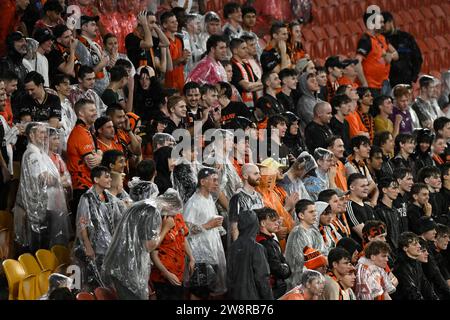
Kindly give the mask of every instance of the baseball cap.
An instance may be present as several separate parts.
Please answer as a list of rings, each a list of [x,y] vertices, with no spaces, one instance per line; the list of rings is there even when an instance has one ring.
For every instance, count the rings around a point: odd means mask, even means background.
[[[80,22],[80,28],[83,25],[92,21],[97,22],[99,21],[99,16],[89,16],[83,15],[82,17],[81,15]]]
[[[344,66],[339,57],[337,56],[331,56],[327,58],[325,62],[325,67],[328,71],[328,68],[332,68],[334,67],[341,68],[341,69],[346,67],[347,65]]]
[[[45,28],[46,29],[36,29],[33,38],[40,44],[41,44],[49,40],[53,40],[54,38],[50,30]]]

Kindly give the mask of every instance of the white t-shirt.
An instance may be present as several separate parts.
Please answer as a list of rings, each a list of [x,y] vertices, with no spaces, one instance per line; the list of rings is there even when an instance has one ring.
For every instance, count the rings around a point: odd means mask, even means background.
[[[36,57],[33,59],[23,59],[23,63],[26,68],[28,72],[35,71],[41,74],[44,78],[44,84],[45,88],[50,86],[49,81],[49,70],[48,61],[46,57],[40,53],[36,51]]]

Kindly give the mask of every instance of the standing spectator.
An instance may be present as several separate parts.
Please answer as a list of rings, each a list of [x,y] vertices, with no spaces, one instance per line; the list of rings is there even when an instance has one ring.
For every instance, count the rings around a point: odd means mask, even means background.
[[[296,114],[300,117],[301,121],[301,128],[305,128],[313,120],[314,114],[314,109],[317,104],[322,101],[318,97],[318,92],[320,89],[315,74],[311,73],[305,73],[300,75],[299,82],[299,91],[302,95],[298,101],[296,107]]]
[[[348,157],[347,162],[345,166],[347,174],[347,177],[354,173],[359,173],[365,176],[369,183],[369,192],[372,192],[373,189],[375,189],[375,184],[369,170],[367,165],[367,161],[370,157],[370,149],[371,151],[370,141],[367,137],[363,136],[357,136],[352,138],[351,142],[352,154]]]
[[[223,34],[228,37],[230,41],[235,38],[239,38],[243,35],[243,30],[241,24],[243,21],[243,15],[240,4],[235,2],[229,2],[225,4],[223,11],[224,18],[229,21],[223,26]]]
[[[294,99],[293,91],[295,91],[297,87],[298,81],[298,77],[296,71],[291,69],[284,69],[279,72],[279,77],[281,81],[281,91],[277,94],[277,98],[283,106],[285,111],[289,111],[295,113],[296,107],[298,101]]]
[[[377,240],[369,243],[365,249],[365,256],[360,258],[357,267],[357,276],[355,290],[356,295],[359,300],[392,300],[389,294],[397,290],[388,282],[383,281],[387,276],[385,269],[387,265],[390,248],[388,244],[382,241]]]
[[[419,96],[417,96],[414,102],[411,107],[416,113],[420,121],[420,125],[424,128],[433,129],[433,123],[441,114],[437,112],[433,105],[432,98],[433,100],[433,93],[435,90],[436,83],[434,78],[430,76],[424,75],[419,78],[420,92]]]
[[[152,268],[150,278],[155,289],[158,300],[182,300],[184,296],[183,287],[183,282],[186,262],[188,262],[187,271],[192,274],[195,262],[187,238],[189,235],[189,231],[184,220],[183,216],[180,212],[183,205],[178,193],[172,189],[159,196],[158,201],[163,200],[167,205],[162,206],[162,225],[160,237],[161,242],[157,249],[151,252],[151,258],[154,264]]]
[[[282,141],[285,146],[290,150],[290,154],[292,154],[295,158],[299,156],[302,152],[307,150],[304,140],[303,136],[300,130],[299,123],[300,119],[293,112],[287,111],[282,114],[287,120],[287,130],[285,135]]]
[[[63,150],[65,151],[67,147],[67,141],[70,134],[76,123],[77,119],[73,106],[69,99],[70,91],[70,78],[64,74],[60,74],[55,76],[52,82],[53,86],[57,93],[61,103],[61,118],[60,125],[61,123],[61,128],[64,132],[62,137]]]
[[[406,86],[396,86],[393,91],[393,94],[395,99],[395,103],[394,107],[393,112],[389,117],[392,123],[396,123],[397,119],[400,119],[399,132],[397,133],[404,133],[411,134],[413,130],[413,123],[409,105],[409,99],[410,95],[409,90]]]
[[[104,114],[107,108],[107,106],[103,102],[97,92],[93,90],[95,85],[96,79],[94,69],[88,66],[81,66],[78,71],[78,84],[72,86],[71,91],[69,98],[70,102],[74,105],[81,99],[85,99],[93,101],[95,105],[99,116]]]
[[[190,57],[191,53],[184,48],[183,41],[180,36],[176,34],[178,30],[178,22],[176,17],[174,13],[169,11],[162,14],[160,20],[166,36],[169,40],[169,50],[173,66],[173,69],[166,71],[165,76],[165,86],[171,88],[175,88],[181,93],[184,85],[184,67]]]
[[[251,6],[243,6],[241,12],[242,10],[242,29],[243,29],[242,33],[244,36],[248,36],[255,40],[254,46],[255,45],[256,52],[255,52],[258,58],[260,57],[262,53],[262,49],[260,44],[260,40],[254,30],[257,20],[257,12],[255,8]],[[241,39],[245,40],[246,42],[248,41],[241,37]]]
[[[122,151],[123,149],[122,145],[115,139],[115,130],[114,125],[110,117],[105,116],[101,116],[95,120],[94,127],[96,135],[96,142],[97,148],[103,152],[103,153],[109,150],[115,150]]]
[[[175,130],[180,129],[187,129],[187,106],[185,101],[183,97],[177,96],[173,96],[168,99],[167,103],[167,107],[169,111],[170,118],[168,119],[166,128],[165,128],[164,132],[172,135]]]
[[[94,185],[81,196],[77,210],[76,227],[76,239],[74,245],[74,254],[79,263],[82,267],[83,286],[85,290],[95,288],[102,283],[102,279],[98,278],[106,252],[111,244],[114,232],[122,216],[118,202],[107,190],[111,188],[111,181],[110,170],[105,167],[99,166],[92,169],[91,178]]]
[[[261,177],[258,166],[252,164],[243,164],[241,174],[242,172],[243,187],[240,189],[230,198],[229,205],[230,232],[233,241],[235,241],[239,235],[238,226],[238,218],[241,213],[250,211],[255,209],[259,209],[263,207],[263,201],[261,195],[254,189],[259,185]]]
[[[406,84],[411,85],[416,82],[423,62],[421,51],[416,42],[413,35],[400,30],[396,27],[394,17],[390,12],[384,11],[382,13],[384,20],[384,27],[383,34],[390,45],[392,45],[397,51],[400,58],[396,61],[391,62],[391,68],[389,78],[392,87],[393,87],[399,84]]]
[[[288,31],[287,26],[283,23],[278,21],[273,23],[270,29],[270,33],[271,39],[261,55],[260,59],[263,70],[265,72],[273,71],[277,73],[283,69],[291,67],[291,62],[287,50]]]
[[[258,97],[257,93],[263,89],[263,84],[258,80],[251,67],[246,60],[249,56],[246,41],[239,39],[232,39],[230,43],[230,49],[233,56],[231,60],[233,75],[231,83],[237,88],[244,102],[250,110],[253,110]]]
[[[49,74],[50,78],[59,73],[62,73],[70,77],[72,83],[76,82],[77,73],[80,66],[79,58],[76,52],[78,46],[80,46],[78,39],[74,38],[71,30],[65,25],[57,25],[53,31],[53,36],[55,40],[52,51],[47,56],[49,67]]]
[[[38,42],[38,46],[31,60],[26,57],[23,61],[24,65],[27,67],[28,71],[35,71],[39,73],[44,77],[44,81],[45,87],[50,87],[49,76],[49,66],[48,61],[46,55],[50,53],[52,49],[53,37],[50,30],[46,29],[36,29],[34,35],[34,39]]]
[[[228,125],[231,121],[237,117],[242,117],[247,119],[252,118],[251,108],[250,110],[247,105],[246,105],[241,102],[237,102],[231,101],[232,97],[232,88],[230,84],[226,82],[219,82],[216,86],[220,88],[219,91],[218,100],[221,106],[221,122],[222,126]]]
[[[198,14],[187,14],[186,17],[186,29],[183,33],[185,46],[191,53],[190,57],[185,68],[185,76],[187,76],[196,64],[200,61],[203,54],[199,40],[200,28],[200,22]]]
[[[395,139],[395,157],[391,161],[394,171],[399,168],[407,168],[411,169],[415,178],[417,173],[415,167],[415,163],[412,157],[415,149],[415,138],[410,134],[399,134]]]
[[[313,153],[317,147],[326,148],[327,145],[327,141],[333,134],[329,126],[330,121],[332,117],[332,109],[330,104],[322,101],[317,103],[314,107],[314,117],[312,121],[306,126],[305,131],[305,139],[309,152]]]
[[[18,85],[20,89],[23,89],[23,82],[27,74],[27,70],[23,64],[22,60],[27,53],[27,45],[25,37],[22,33],[17,31],[9,34],[6,39],[7,51],[8,49],[7,55],[0,58],[0,73],[4,73],[8,70],[14,72],[18,77]]]
[[[238,222],[239,236],[229,249],[227,265],[227,282],[228,292],[231,298],[235,300],[244,300],[248,299],[255,300],[273,300],[273,295],[270,283],[270,271],[267,259],[267,253],[265,248],[255,240],[259,230],[258,218],[254,211],[249,211],[238,216]]]
[[[300,224],[293,229],[288,238],[285,255],[286,256],[286,260],[291,268],[292,272],[291,276],[287,280],[288,289],[296,286],[299,282],[302,276],[304,263],[304,257],[303,250],[308,247],[318,250],[324,254],[325,248],[323,239],[317,228],[313,225],[317,222],[317,212],[314,202],[303,199],[296,203],[295,208],[296,214],[300,222]]]
[[[388,43],[385,37],[381,33],[384,27],[384,18],[378,13],[368,12],[364,14],[363,21],[367,31],[363,34],[358,43],[356,58],[361,62],[357,66],[358,77],[362,86],[370,88],[374,97],[381,94],[386,95],[390,94],[391,87],[389,83],[389,74],[392,61],[397,61],[399,57],[398,53],[392,45]],[[374,14],[375,16],[375,23],[370,22]]]
[[[187,77],[186,82],[196,82],[201,85],[206,84],[210,84],[214,85],[220,81],[227,81],[226,71],[220,62],[226,58],[227,50],[227,41],[224,36],[216,35],[211,35],[206,42],[206,55],[191,72]]]
[[[357,88],[359,87],[359,83],[358,85],[357,80],[358,75],[356,71],[356,65],[358,65],[359,61],[360,60],[354,59],[346,59],[342,61],[342,65],[344,66],[342,70],[342,77],[338,79],[339,86],[340,85],[349,85],[356,89]]]
[[[157,20],[155,14],[151,12],[141,12],[137,17],[138,23],[133,33],[128,34],[125,38],[125,45],[127,52],[127,54],[134,67],[137,69],[142,66],[150,66],[158,75],[166,72],[168,63],[170,65],[170,54],[168,50],[169,45],[169,41],[156,22]]]
[[[361,87],[357,90],[359,98],[357,111],[369,135],[370,141],[373,141],[374,135],[374,120],[372,114],[370,113],[374,99],[374,98],[369,88],[365,87]]]
[[[399,117],[395,120],[395,124],[389,119],[393,113],[393,106],[392,99],[387,96],[381,95],[374,99],[373,108],[377,114],[374,119],[374,126],[375,124],[374,130],[375,134],[379,133],[383,131],[387,131],[391,133],[395,138],[399,132],[400,123],[400,119]]]
[[[397,215],[399,219],[399,234],[410,230],[408,222],[408,217],[407,212],[409,196],[414,183],[412,174],[410,169],[406,168],[402,168],[397,170],[393,174],[394,178],[396,179],[399,185],[399,193],[396,199],[394,200],[393,205],[397,212]]]
[[[48,29],[51,33],[55,27],[60,24],[64,24],[65,23],[61,15],[63,13],[64,9],[58,0],[49,0],[44,3],[43,9],[44,16],[34,24],[34,29]]]
[[[200,33],[199,40],[201,45],[202,51],[203,52],[207,51],[207,40],[213,35],[220,35],[222,34],[221,23],[221,19],[217,13],[213,11],[208,11],[204,16],[203,22],[204,20],[202,32]]]
[[[366,113],[368,113],[370,107],[369,106],[372,105],[373,99],[370,91],[366,88],[365,92],[361,94],[361,90],[358,90],[355,97],[356,102],[352,99],[353,104],[349,114],[347,115],[346,119],[349,124],[349,131],[350,139],[358,135],[364,135],[370,138],[370,133],[373,137],[373,123],[372,121],[371,132],[369,130],[365,124],[364,119],[360,112],[361,109],[364,108]],[[368,106],[362,105],[362,103],[367,104]],[[358,99],[356,99],[357,95]]]
[[[257,215],[259,222],[259,232],[256,238],[257,242],[264,246],[266,252],[270,270],[270,282],[274,298],[277,299],[285,293],[287,288],[285,280],[291,275],[291,270],[281,250],[280,244],[275,237],[274,234],[278,232],[280,224],[278,215],[275,210],[266,207],[264,208],[254,210]]]
[[[154,69],[148,66],[138,68],[135,78],[135,91],[133,97],[133,111],[144,120],[144,125],[150,124],[151,118],[156,116],[160,110],[160,107],[165,103],[165,99],[162,86],[155,74]]]
[[[261,79],[263,72],[262,67],[260,61],[260,56],[257,51],[257,39],[259,38],[246,34],[245,34],[240,38],[245,41],[247,45],[248,55],[247,61],[250,65],[254,73],[258,79]]]
[[[12,96],[17,90],[18,80],[18,76],[12,71],[5,71],[0,77],[0,81],[4,82],[5,88],[6,97],[5,104],[5,110],[0,113],[8,124],[9,126],[13,126],[13,113],[11,104],[11,100]]]
[[[201,121],[202,113],[199,107],[200,99],[201,99],[200,88],[199,84],[194,82],[189,82],[184,85],[183,90],[183,95],[185,98],[187,106],[187,122],[189,127],[193,126],[195,121]]]
[[[125,60],[131,64],[131,67],[130,65],[131,70],[130,75],[135,75],[136,71],[136,70],[134,66],[131,61],[126,54],[120,53],[119,52],[119,46],[117,36],[111,33],[107,33],[107,34],[103,36],[103,44],[105,51],[109,58],[109,65],[108,63],[107,69],[111,68],[117,64],[115,63],[121,60]]]
[[[433,126],[435,133],[443,137],[447,142],[447,144],[445,152],[445,158],[446,162],[450,162],[450,118],[446,117],[440,117],[434,121]]]
[[[400,235],[398,246],[399,250],[398,260],[396,260],[393,273],[398,279],[399,284],[393,297],[396,300],[434,300],[438,299],[431,285],[426,279],[419,261],[418,260],[422,249],[417,236],[411,232],[406,232]]]
[[[74,109],[78,120],[69,137],[67,144],[67,154],[68,158],[67,165],[69,171],[71,175],[73,190],[72,212],[75,213],[77,209],[79,200],[82,194],[86,192],[92,185],[92,180],[90,174],[92,168],[100,164],[102,154],[96,151],[96,146],[92,135],[89,128],[93,125],[97,117],[96,107],[93,101],[82,99],[75,104]],[[72,217],[76,216],[73,213]]]
[[[98,16],[93,17],[91,16],[82,16],[80,19],[80,30],[78,38],[80,44],[75,50],[81,64],[93,68],[96,80],[93,88],[99,96],[101,95],[106,88],[109,81],[106,69],[105,68],[109,63],[109,57],[95,40],[97,36],[98,27],[97,24],[99,20]]]
[[[136,172],[136,176],[132,178],[128,185],[129,185],[130,190],[129,194],[131,199],[136,202],[147,199],[151,199],[157,196],[159,192],[158,188],[154,182],[153,183],[156,173],[155,162],[152,160],[143,160],[137,165]]]
[[[226,291],[226,262],[224,250],[221,240],[223,217],[219,216],[213,199],[211,193],[218,191],[219,181],[216,170],[209,168],[204,168],[198,172],[198,187],[197,191],[189,200],[186,204],[184,212],[184,217],[189,230],[188,240],[191,247],[193,256],[196,262],[193,273],[189,280],[189,287],[192,299],[206,299],[210,296],[218,296],[223,295]]]
[[[363,238],[362,230],[365,224],[369,220],[374,220],[375,218],[372,206],[365,203],[365,199],[368,198],[369,192],[369,184],[367,178],[363,175],[359,173],[353,173],[348,178],[348,185],[350,192],[349,201],[347,204],[347,212],[351,229],[352,238],[361,243]]]
[[[170,177],[174,167],[174,160],[172,157],[172,151],[173,151],[172,147],[166,146],[160,148],[154,152],[154,158],[157,174],[155,178],[155,183],[158,187],[159,192],[162,194],[168,189],[173,187]]]

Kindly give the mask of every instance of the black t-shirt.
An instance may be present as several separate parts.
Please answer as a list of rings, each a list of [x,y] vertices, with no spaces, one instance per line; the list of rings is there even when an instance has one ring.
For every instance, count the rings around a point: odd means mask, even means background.
[[[376,220],[374,212],[372,207],[364,203],[363,207],[357,203],[353,201],[349,201],[347,205],[347,211],[349,223],[351,230],[352,237],[356,240],[360,242],[361,240],[358,235],[354,232],[352,228],[357,226],[361,224],[365,224],[369,220]]]
[[[137,36],[133,33],[131,33],[126,36],[125,40],[125,44],[127,52],[128,57],[133,64],[136,69],[142,64],[139,62],[145,60],[147,64],[153,68],[157,73],[157,71],[152,60],[150,50],[141,49],[140,44],[143,40]],[[155,37],[152,37],[153,42],[153,46],[154,56],[160,57],[159,38]]]
[[[5,131],[1,121],[0,122],[0,151],[6,163],[8,163],[8,159],[9,159],[7,152],[5,136]],[[0,176],[1,178],[1,174],[0,172]],[[1,179],[0,182],[1,184]]]
[[[233,119],[239,116],[249,118],[249,120],[252,116],[252,115],[248,108],[244,103],[240,102],[236,102],[230,101],[230,102],[225,108],[221,109],[221,121],[222,125],[226,124],[227,123]]]
[[[233,72],[232,79],[231,84],[232,84],[236,87],[240,94],[244,91],[245,91],[243,87],[239,84],[240,81],[245,80],[242,74],[241,69],[235,64],[237,63],[232,63],[232,74]],[[241,64],[243,69],[244,68],[247,72],[248,76],[248,80],[249,82],[258,81],[257,77],[254,73],[250,65],[246,64]],[[253,75],[253,80],[251,76],[251,75]],[[257,95],[253,95],[254,97]]]
[[[26,113],[31,115],[32,121],[40,121],[44,122],[50,119],[55,117],[61,120],[61,105],[59,97],[48,93],[46,93],[46,96],[42,104],[35,100],[29,95],[25,95],[23,99],[19,110],[19,114],[14,116],[16,119],[20,118],[20,114]]]
[[[106,88],[101,97],[102,100],[108,107],[112,105],[116,104],[120,102],[118,93],[114,92],[112,89]]]
[[[315,149],[319,147],[326,148],[327,141],[333,134],[331,130],[328,126],[324,125],[320,125],[313,121],[306,126],[305,131],[305,141],[308,149],[311,154],[315,151]]]
[[[272,96],[268,94],[265,94],[264,96],[258,99],[256,105],[256,109],[260,109],[264,114],[267,118],[269,118],[274,115],[283,113],[285,111],[283,105],[276,99]]]
[[[289,111],[295,113],[296,105],[291,93],[289,96],[282,92],[279,92],[277,95],[277,99],[283,106],[286,111]]]
[[[281,55],[277,52],[275,48],[270,49],[272,50],[264,50],[262,54],[261,55],[260,60],[263,71],[264,72],[269,72],[276,68],[279,63],[280,65],[281,61]]]
[[[349,150],[350,146],[349,126],[348,122],[344,118],[344,122],[342,123],[334,116],[333,116],[330,122],[330,128],[332,131],[334,135],[340,136],[343,140],[346,150]]]
[[[55,75],[63,73],[57,68],[62,64],[64,63],[69,59],[69,55],[66,51],[64,53],[57,49],[53,49],[51,52],[46,55],[48,61],[49,69],[49,73],[50,81]],[[77,83],[77,79],[74,77],[70,77],[70,83],[73,84]],[[81,65],[79,63],[76,59],[74,68],[77,73],[77,71],[79,66]]]

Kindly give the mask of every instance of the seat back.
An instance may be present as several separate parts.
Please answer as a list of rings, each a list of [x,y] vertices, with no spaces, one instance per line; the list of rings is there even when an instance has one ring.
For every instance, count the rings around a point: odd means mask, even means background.
[[[94,293],[97,300],[116,300],[118,299],[116,294],[111,289],[103,287],[99,287],[95,289]]]
[[[11,213],[6,211],[0,211],[0,260],[8,259],[10,255],[11,249],[11,241],[13,230],[13,217]]]
[[[91,293],[87,292],[81,292],[77,294],[76,299],[79,300],[95,300],[95,298]]]
[[[54,245],[51,249],[51,251],[56,257],[59,263],[59,264],[63,264],[70,265],[71,263],[70,252],[68,248],[64,246],[60,245]]]
[[[42,270],[35,257],[29,253],[26,253],[19,256],[18,260],[26,271],[27,275],[34,275],[38,276]]]
[[[51,274],[51,271],[47,270],[46,270],[39,273],[37,281],[37,287],[39,291],[39,296],[41,296],[47,293],[49,288],[49,278]]]
[[[44,249],[38,249],[36,253],[36,257],[40,265],[42,270],[49,270],[53,272],[58,266],[59,265],[58,261],[56,257],[51,251]]]
[[[38,298],[37,287],[36,283],[37,279],[36,275],[30,275],[20,281],[19,287],[18,300],[35,300]]]
[[[9,294],[9,300],[15,300],[18,298],[19,288],[20,281],[26,277],[26,273],[24,269],[21,264],[17,261],[12,259],[8,259],[3,262],[3,266],[6,276],[8,282]]]

